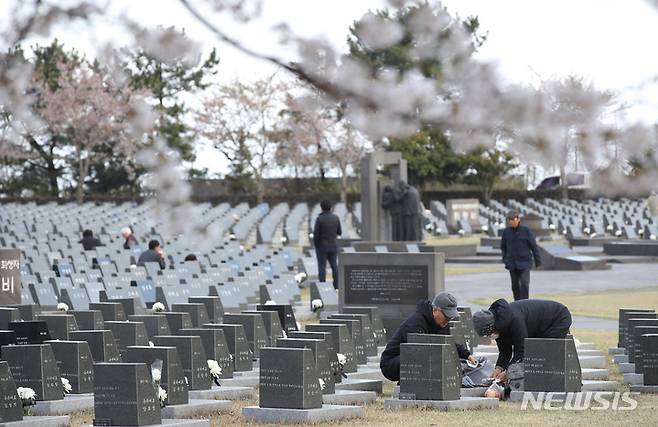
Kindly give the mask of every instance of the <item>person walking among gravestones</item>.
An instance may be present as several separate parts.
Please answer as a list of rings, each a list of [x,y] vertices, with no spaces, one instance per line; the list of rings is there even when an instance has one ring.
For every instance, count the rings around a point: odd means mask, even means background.
[[[149,243],[149,249],[141,253],[139,257],[137,265],[143,267],[145,262],[155,262],[159,263],[161,269],[166,269],[165,258],[165,254],[160,245],[159,241],[155,240],[151,240]]]
[[[123,246],[124,249],[130,249],[134,246],[138,246],[139,242],[135,236],[131,228],[129,227],[125,227],[121,229],[121,234],[122,236],[125,240]]]
[[[530,271],[533,259],[536,267],[541,267],[541,262],[540,253],[533,234],[528,227],[520,224],[520,214],[516,211],[512,211],[507,214],[507,220],[508,226],[504,231],[501,240],[501,245],[502,259],[506,269],[509,270],[513,295],[515,301],[529,298],[529,291]]]
[[[92,230],[87,229],[83,231],[82,238],[78,243],[81,243],[85,251],[89,251],[93,250],[98,246],[103,246],[100,240],[94,236]]]
[[[380,368],[383,375],[391,381],[400,381],[400,344],[407,342],[407,334],[412,333],[450,335],[449,321],[459,319],[456,298],[450,294],[444,292],[436,295],[432,301],[422,300],[417,303],[416,311],[404,321],[396,331],[383,352],[380,359]],[[465,359],[472,363],[478,362],[463,345],[456,344],[458,354],[460,358]]]
[[[333,279],[333,285],[336,290],[338,289],[338,276],[337,257],[338,253],[337,242],[338,236],[342,236],[342,231],[340,221],[336,215],[332,213],[332,203],[328,200],[322,200],[320,204],[322,211],[318,216],[314,224],[313,239],[316,253],[318,269],[318,279],[321,283],[326,281],[326,265],[328,260],[331,267]]]
[[[554,301],[534,299],[521,300],[509,303],[504,299],[498,299],[492,303],[488,310],[477,311],[473,316],[473,324],[477,334],[495,340],[499,351],[493,378],[503,381],[507,378],[506,371],[511,364],[521,362],[524,357],[524,338],[565,338],[569,332],[572,322],[571,314],[568,308],[562,304]]]

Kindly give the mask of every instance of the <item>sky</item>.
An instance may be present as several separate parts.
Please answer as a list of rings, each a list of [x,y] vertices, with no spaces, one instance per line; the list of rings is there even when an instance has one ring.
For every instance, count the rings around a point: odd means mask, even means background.
[[[503,77],[511,83],[536,83],[541,80],[574,74],[585,77],[599,88],[614,91],[620,101],[627,106],[626,115],[630,120],[639,119],[649,122],[658,122],[658,85],[651,83],[658,75],[658,61],[654,61],[655,43],[658,39],[658,9],[647,0],[444,0],[444,4],[451,13],[464,17],[476,14],[488,39],[477,54],[478,59],[496,62]],[[293,51],[279,45],[277,35],[271,28],[284,21],[297,34],[309,37],[323,37],[340,49],[346,49],[345,42],[349,25],[370,9],[382,8],[384,0],[264,0],[261,17],[248,24],[238,24],[224,17],[212,18],[225,31],[252,49],[290,60],[296,59]],[[206,53],[216,46],[220,59],[218,81],[228,82],[235,78],[249,80],[268,75],[278,70],[268,64],[252,59],[221,43],[198,23],[176,0],[110,0],[111,14],[124,14],[145,26],[174,26],[185,29],[187,34],[202,45]],[[110,24],[90,26],[84,25],[70,25],[56,29],[51,35],[93,57],[95,48],[109,41],[117,44],[130,42],[128,36],[117,32]],[[226,172],[226,163],[217,152],[204,149],[194,167],[207,167],[213,172]],[[3,9],[8,10],[13,1],[3,0],[0,4],[0,16]],[[109,0],[99,0],[99,4],[106,4]]]

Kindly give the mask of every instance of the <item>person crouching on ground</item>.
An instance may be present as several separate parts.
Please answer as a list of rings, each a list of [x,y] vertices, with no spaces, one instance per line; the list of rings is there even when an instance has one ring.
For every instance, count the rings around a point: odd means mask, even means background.
[[[400,344],[407,342],[407,334],[412,333],[446,335],[450,335],[449,321],[459,319],[456,299],[449,293],[438,293],[432,301],[422,300],[417,303],[416,311],[402,323],[386,346],[380,360],[380,368],[384,376],[391,381],[400,381]],[[472,363],[478,362],[463,345],[456,344],[458,354],[460,358],[467,359]]]
[[[560,303],[553,301],[534,299],[516,301],[509,303],[504,299],[498,299],[492,303],[489,309],[476,312],[473,316],[473,324],[477,334],[495,340],[499,351],[493,378],[498,380],[505,381],[507,377],[506,371],[511,364],[523,361],[524,355],[524,338],[566,338],[572,323],[571,314],[567,307]]]

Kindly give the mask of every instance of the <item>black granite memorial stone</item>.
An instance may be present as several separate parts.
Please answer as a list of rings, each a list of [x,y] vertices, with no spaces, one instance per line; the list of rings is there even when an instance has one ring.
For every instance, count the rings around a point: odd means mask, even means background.
[[[37,321],[31,321],[9,322],[8,329],[14,331],[16,335],[16,342],[18,345],[31,344],[40,344],[46,340],[50,340],[51,336],[48,329],[48,326],[45,321],[35,320]]]
[[[134,281],[131,281],[130,285],[133,287],[136,287],[142,299],[148,308],[150,307],[157,301],[156,298],[155,284],[150,280],[138,280]]]
[[[413,400],[456,400],[460,399],[461,376],[456,367],[458,363],[458,357],[454,345],[446,344],[412,343],[402,343],[400,347],[400,389],[399,398]]]
[[[86,330],[84,331],[78,331],[70,333],[70,340],[87,341],[94,362],[99,363],[103,362],[108,363],[121,363],[121,358],[114,335],[111,330]]]
[[[31,293],[34,299],[41,307],[45,307],[52,308],[56,307],[59,301],[57,295],[51,285],[47,283],[40,283],[36,284],[30,283],[28,286]]]
[[[646,334],[641,337],[642,365],[642,370],[644,385],[651,386],[658,386],[658,334]]]
[[[219,329],[223,331],[230,354],[232,354],[234,371],[241,372],[253,370],[253,359],[251,350],[245,334],[243,325],[239,324],[206,324],[202,327],[212,329]]]
[[[74,316],[79,330],[100,330],[104,329],[104,320],[101,311],[97,310],[69,310],[68,313]]]
[[[242,311],[243,314],[256,314],[261,316],[264,324],[268,342],[267,346],[276,346],[276,341],[283,337],[283,329],[279,319],[278,312],[274,311],[257,311],[248,311]]]
[[[262,316],[258,314],[247,314],[241,313],[237,314],[229,313],[224,314],[224,321],[230,324],[242,324],[244,328],[246,337],[253,355],[253,358],[259,358],[260,354],[260,348],[264,347],[268,345],[268,338]]]
[[[444,344],[453,346],[456,352],[455,337],[451,335],[425,334],[411,333],[407,335],[407,342],[410,343],[440,344]],[[455,364],[454,368],[459,374],[461,384],[461,364],[459,358],[455,358]]]
[[[61,381],[61,376],[51,346],[47,344],[31,344],[27,345],[6,346],[2,348],[3,357],[8,363],[15,382],[18,387],[28,387],[33,389],[36,393],[36,399],[39,401],[50,400],[61,400],[63,397],[63,389]]]
[[[145,363],[153,370],[152,364],[158,360],[162,361],[160,386],[167,392],[167,405],[175,405],[186,404],[189,402],[188,387],[185,381],[185,377],[178,353],[176,347],[159,346],[155,347],[143,346],[132,346],[127,348],[124,359],[128,363]]]
[[[321,319],[319,324],[343,324],[347,326],[348,331],[353,343],[355,364],[362,365],[367,363],[367,357],[365,351],[365,344],[361,332],[360,320],[342,319]]]
[[[0,360],[2,357],[1,347],[7,345],[16,345],[17,343],[16,334],[14,331],[10,330],[0,330]]]
[[[581,392],[581,368],[573,339],[533,338],[525,338],[524,375],[524,390],[542,392]]]
[[[643,372],[644,354],[642,350],[642,341],[641,337],[644,335],[654,334],[658,334],[658,326],[635,326],[633,331],[634,337],[634,363],[635,373],[641,374]]]
[[[450,333],[454,338],[456,343],[467,347],[470,351],[470,347],[468,347],[468,343],[465,336],[467,332],[464,324],[460,321],[449,321],[449,327]]]
[[[8,423],[14,421],[19,421],[23,419],[22,404],[20,399],[16,390],[17,388],[12,376],[7,361],[0,361],[0,423]]]
[[[297,322],[291,305],[258,305],[257,308],[258,311],[277,311],[281,325],[286,333],[292,331],[298,331]]]
[[[98,363],[94,365],[94,389],[94,425],[113,426],[111,425],[132,426],[157,425],[161,424],[161,411],[159,401],[154,387],[149,369],[145,363]]]
[[[462,324],[462,333],[467,347],[471,352],[477,346],[478,342],[478,336],[475,331],[472,319],[472,312],[470,307],[457,307],[459,314],[459,320]]]
[[[192,320],[190,314],[186,312],[162,312],[158,314],[165,317],[168,324],[170,330],[172,334],[176,334],[178,330],[183,329],[188,329],[193,327]]]
[[[128,316],[128,321],[138,322],[142,322],[145,326],[146,331],[148,339],[151,340],[154,336],[161,335],[171,335],[171,332],[166,317],[158,314],[144,314],[140,315],[132,315]]]
[[[125,321],[127,318],[123,308],[122,304],[114,302],[101,302],[97,303],[89,303],[89,310],[96,310],[101,311],[104,321]]]
[[[106,329],[112,331],[118,349],[120,354],[123,354],[128,346],[149,346],[149,341],[145,326],[142,322],[122,321],[124,322],[110,321],[106,321],[104,324]]]
[[[325,342],[327,349],[327,357],[334,376],[334,383],[342,383],[342,377],[340,367],[338,362],[336,349],[334,347],[334,343],[332,335],[330,332],[319,332],[297,331],[293,331],[288,334],[288,338],[311,339],[319,339]]]
[[[37,315],[37,320],[45,321],[47,325],[51,338],[57,340],[68,340],[70,332],[78,330],[76,321],[74,316],[69,314],[44,314],[42,313]]]
[[[354,345],[350,334],[348,328],[345,324],[306,324],[306,331],[313,332],[329,332],[332,334],[333,346],[337,354],[343,354],[346,359],[345,365],[343,369],[345,373],[352,373],[357,371],[357,366],[354,354]]]
[[[87,310],[89,307],[89,299],[86,290],[82,288],[73,288],[69,289],[61,289],[60,300],[68,305],[70,309],[81,310]]]
[[[183,329],[179,330],[177,335],[192,336],[199,336],[201,340],[208,359],[215,360],[218,364],[222,371],[219,378],[233,378],[233,361],[223,330],[206,328],[193,328],[189,329]]]
[[[636,352],[640,347],[640,343],[636,343],[635,340],[636,335],[635,330],[636,327],[645,326],[658,326],[658,318],[642,318],[630,317],[627,322],[626,337],[626,349],[629,363],[635,363]]]
[[[328,317],[331,319],[354,319],[359,320],[361,327],[361,336],[364,343],[364,349],[366,356],[376,356],[378,353],[375,337],[372,330],[368,314],[335,314]]]
[[[625,348],[625,326],[626,328],[625,321],[625,314],[630,312],[637,313],[653,313],[656,311],[652,309],[644,309],[620,308],[618,318],[619,323],[618,328],[618,348]]]
[[[383,346],[387,344],[386,335],[381,316],[379,315],[377,307],[367,307],[351,306],[347,306],[343,308],[342,312],[346,314],[368,314],[370,319],[371,325],[372,330],[376,340],[377,346]]]
[[[323,339],[310,339],[286,338],[277,341],[277,347],[290,348],[308,348],[312,350],[315,361],[316,371],[318,376],[323,382],[322,394],[334,394],[335,392],[334,371],[330,364],[328,351],[326,341]]]
[[[58,368],[62,377],[69,380],[73,394],[89,393],[93,393],[93,360],[89,345],[86,341],[62,341],[53,340],[44,342],[51,345]]]
[[[20,311],[16,308],[4,307],[0,307],[0,329],[4,330],[8,329],[9,322],[15,322],[20,320]]]
[[[158,346],[164,346],[175,347],[178,351],[180,361],[183,368],[183,372],[188,381],[189,390],[206,390],[211,388],[211,378],[208,367],[207,361],[208,359],[199,336],[171,336],[156,336],[153,340],[154,344]]]
[[[172,304],[172,308],[171,308],[173,312],[184,312],[189,313],[192,323],[192,327],[196,328],[200,327],[204,324],[210,322],[205,304],[201,303],[179,303],[177,304]]]
[[[188,300],[191,303],[203,303],[206,307],[207,315],[208,313],[209,322],[214,323],[222,323],[223,319],[224,309],[222,303],[221,298],[217,296],[197,296],[193,297],[189,297]]]
[[[18,309],[20,314],[20,319],[24,321],[30,321],[35,320],[37,314],[41,311],[41,307],[35,304],[27,305],[29,304],[20,304],[10,306]]]
[[[315,363],[312,351],[307,348],[283,348],[263,347],[260,365],[259,400],[259,406],[265,408],[311,409],[322,407],[322,394],[315,367]]]

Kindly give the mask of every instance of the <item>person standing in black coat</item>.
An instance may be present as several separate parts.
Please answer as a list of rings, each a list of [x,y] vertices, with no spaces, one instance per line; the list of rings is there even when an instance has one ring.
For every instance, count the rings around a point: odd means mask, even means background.
[[[380,359],[380,368],[383,375],[391,381],[400,381],[400,344],[407,342],[407,334],[412,333],[446,335],[450,335],[449,321],[459,319],[456,299],[450,293],[438,293],[431,303],[428,299],[417,302],[416,311],[402,323],[388,343]],[[477,361],[463,345],[456,344],[458,354],[460,358],[467,359],[473,363]]]
[[[323,200],[320,204],[322,211],[318,216],[314,224],[313,239],[317,259],[318,269],[318,279],[321,283],[326,281],[326,265],[328,260],[331,267],[333,279],[333,287],[338,290],[338,274],[337,259],[338,253],[337,242],[338,236],[343,235],[339,218],[331,212],[332,208],[331,202],[327,200]]]
[[[510,273],[511,283],[513,295],[515,301],[529,298],[529,291],[530,271],[533,259],[536,267],[541,267],[541,259],[538,247],[533,234],[529,228],[520,224],[520,217],[519,213],[515,211],[510,211],[507,216],[508,227],[504,231],[501,240],[501,244],[502,260],[506,268]]]
[[[566,338],[572,323],[571,314],[567,307],[558,302],[546,300],[532,299],[521,300],[509,303],[504,299],[498,299],[492,303],[489,309],[476,312],[473,316],[473,324],[477,334],[495,340],[499,351],[499,355],[493,377],[505,381],[506,371],[510,364],[522,361],[524,357],[524,338]]]

